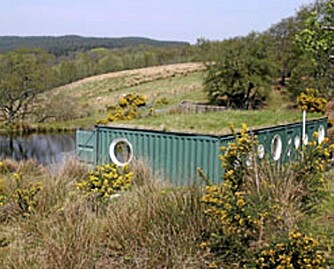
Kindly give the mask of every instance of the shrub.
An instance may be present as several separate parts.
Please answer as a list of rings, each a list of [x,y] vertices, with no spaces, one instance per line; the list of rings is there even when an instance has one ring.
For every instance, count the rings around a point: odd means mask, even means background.
[[[22,186],[22,179],[20,175],[14,172],[13,176],[16,182],[16,186],[15,191],[13,195],[13,199],[15,203],[19,206],[19,208],[21,215],[26,217],[27,216],[32,213],[33,213],[34,209],[37,205],[38,202],[37,195],[43,188],[42,183],[40,182],[29,182],[27,187]]]
[[[129,171],[128,166],[120,167],[114,164],[104,164],[101,166],[96,166],[94,170],[88,173],[87,177],[77,183],[76,184],[77,189],[81,195],[86,196],[92,196],[96,198],[99,202],[107,202],[111,196],[125,190],[127,190],[131,187],[132,183],[133,173]]]
[[[319,243],[313,238],[297,231],[290,232],[287,240],[282,242],[275,242],[272,246],[262,250],[258,256],[256,263],[256,268],[263,269],[267,269],[276,268],[278,269],[293,268],[308,269],[306,268],[319,269],[326,269],[326,261],[324,257],[324,253],[319,249]]]
[[[115,106],[108,107],[108,113],[106,118],[102,120],[98,121],[98,123],[103,124],[105,124],[109,122],[113,122],[123,120],[131,120],[140,116],[140,113],[139,108],[147,106],[146,105],[146,99],[144,96],[136,94],[130,93],[125,95],[119,100],[117,105]]]
[[[314,89],[308,88],[297,97],[297,103],[300,109],[308,111],[311,112],[318,112],[325,113],[327,104],[327,100],[324,98],[319,96],[319,92],[318,91]]]
[[[206,231],[201,246],[214,257],[211,266],[235,266],[247,268],[255,262],[254,258],[258,252],[279,238],[285,237],[287,232],[298,228],[298,223],[304,214],[309,214],[317,211],[317,204],[321,203],[326,197],[326,182],[324,173],[329,163],[329,156],[331,148],[326,146],[327,141],[317,144],[316,139],[308,144],[301,152],[296,161],[289,164],[279,166],[275,163],[257,160],[255,151],[256,139],[247,131],[247,127],[243,125],[241,133],[237,135],[232,128],[235,138],[235,142],[229,144],[228,148],[221,148],[225,152],[221,157],[224,174],[224,183],[217,185],[210,185],[206,187],[202,200],[206,208],[205,212],[209,223],[216,223],[215,229]],[[293,257],[302,255],[299,249],[291,249]],[[275,267],[262,267],[266,268],[277,268]]]
[[[328,146],[328,141],[327,137],[321,144],[318,144],[317,139],[318,134],[314,132],[314,140],[307,143],[308,144],[299,155],[299,160],[291,164],[291,168],[296,182],[302,184],[302,189],[300,195],[302,204],[301,208],[304,213],[311,213],[315,211],[317,206],[327,197],[327,186],[328,184],[326,179],[325,172],[330,168],[331,164],[330,156],[334,148],[334,144]]]
[[[236,143],[230,143],[228,148],[221,148],[227,152],[221,157],[224,173],[224,182],[220,185],[206,186],[206,192],[202,199],[207,208],[205,212],[208,218],[219,223],[219,229],[209,235],[209,240],[201,246],[209,247],[210,251],[215,253],[226,262],[235,260],[237,254],[240,263],[243,263],[249,249],[250,243],[256,239],[258,232],[258,225],[260,221],[260,210],[258,213],[249,201],[249,192],[246,188],[246,182],[244,181],[247,169],[246,166],[246,161],[252,151],[253,141],[250,135],[247,131],[247,127],[243,125],[240,136],[237,136],[232,128],[232,131],[235,136]]]
[[[7,221],[11,218],[23,217],[27,217],[31,214],[34,213],[39,201],[38,195],[43,188],[42,182],[33,180],[32,181],[24,179],[23,176],[18,173],[12,173],[8,175],[6,179],[2,179],[0,183],[0,221]],[[14,182],[14,184],[8,184],[7,180]]]

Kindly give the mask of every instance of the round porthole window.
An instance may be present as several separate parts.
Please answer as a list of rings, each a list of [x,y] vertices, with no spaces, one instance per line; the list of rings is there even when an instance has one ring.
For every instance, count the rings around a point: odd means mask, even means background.
[[[131,144],[127,139],[123,138],[119,138],[112,141],[109,148],[109,154],[112,162],[119,166],[124,166],[130,163],[133,157],[133,149]]]
[[[300,138],[298,135],[296,137],[295,135],[294,142],[295,149],[298,149],[300,146]]]
[[[279,135],[275,135],[272,140],[271,147],[272,158],[276,161],[278,161],[280,159],[282,152],[282,143],[281,136]]]
[[[308,144],[309,138],[307,134],[306,133],[303,140],[303,144],[306,146]]]
[[[320,125],[318,129],[318,143],[320,144],[324,141],[325,137],[325,129],[323,125]]]
[[[265,154],[265,149],[264,145],[260,144],[259,146],[258,144],[257,151],[258,156],[260,159],[264,159],[263,158]]]

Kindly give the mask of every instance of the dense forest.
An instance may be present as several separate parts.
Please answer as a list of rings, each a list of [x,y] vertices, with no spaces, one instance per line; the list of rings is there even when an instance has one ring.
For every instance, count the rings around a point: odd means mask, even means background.
[[[0,36],[0,53],[6,52],[20,48],[40,48],[56,56],[65,56],[77,52],[84,52],[94,48],[119,49],[119,48],[132,47],[140,45],[144,45],[158,47],[179,47],[189,45],[187,42],[167,41],[160,41],[147,38],[137,37],[111,38],[84,37],[73,35],[68,35],[64,36],[30,36],[25,37],[15,36]]]

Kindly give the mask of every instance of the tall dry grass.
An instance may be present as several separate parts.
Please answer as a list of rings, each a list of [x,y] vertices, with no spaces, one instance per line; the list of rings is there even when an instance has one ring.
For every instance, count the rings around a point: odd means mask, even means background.
[[[198,240],[204,228],[204,218],[199,200],[201,195],[197,188],[188,187],[183,189],[165,189],[160,183],[150,182],[122,196],[114,205],[108,209],[107,214],[110,217],[104,219],[104,234],[103,238],[101,266],[114,266],[114,268],[201,268],[203,262],[198,252]]]
[[[198,241],[204,228],[205,222],[200,202],[201,190],[195,187],[187,187],[177,188],[165,185],[160,181],[156,180],[143,164],[136,164],[134,168],[135,172],[134,186],[131,191],[124,193],[118,198],[111,201],[110,205],[97,209],[97,205],[78,196],[75,191],[75,182],[83,177],[87,173],[87,168],[78,162],[71,160],[58,170],[56,174],[44,170],[35,164],[28,165],[12,163],[10,172],[2,174],[4,181],[10,183],[12,179],[11,173],[20,171],[23,180],[30,181],[34,180],[43,182],[43,190],[37,194],[38,202],[33,214],[25,217],[18,215],[0,223],[0,268],[200,268],[204,265],[201,255],[198,251]],[[24,174],[19,167],[25,167]],[[40,172],[36,173],[39,168]]]

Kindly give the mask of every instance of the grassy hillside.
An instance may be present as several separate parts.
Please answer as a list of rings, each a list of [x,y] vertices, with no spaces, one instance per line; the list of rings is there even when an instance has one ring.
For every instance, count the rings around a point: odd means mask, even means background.
[[[42,107],[46,108],[50,114],[69,114],[69,117],[65,121],[57,120],[54,126],[62,126],[83,127],[92,126],[105,115],[107,106],[115,105],[122,95],[128,93],[138,93],[146,96],[149,104],[153,106],[161,99],[167,99],[169,106],[174,105],[183,100],[201,101],[205,100],[205,95],[202,90],[202,82],[203,68],[202,64],[196,63],[188,63],[184,64],[179,64],[147,68],[125,71],[111,73],[87,78],[50,91],[38,97],[38,102]]]
[[[158,129],[196,131],[208,133],[223,133],[228,130],[229,122],[239,127],[243,121],[251,127],[266,126],[299,121],[301,116],[299,111],[291,108],[291,104],[287,95],[282,91],[278,92],[274,90],[265,109],[254,111],[246,111],[230,110],[200,114],[185,113],[179,109],[178,104],[184,100],[202,102],[206,102],[206,96],[204,92],[202,83],[204,72],[204,66],[199,63],[186,63],[117,72],[87,78],[53,90],[39,98],[39,103],[49,110],[62,116],[68,114],[64,119],[57,120],[51,124],[57,128],[62,126],[73,127],[91,127],[100,119],[105,118],[107,107],[115,105],[124,94],[135,93],[145,96],[149,107],[154,107],[156,112],[154,117],[137,119],[130,122],[120,122],[124,124],[131,124]],[[320,116],[316,114],[308,117]]]

